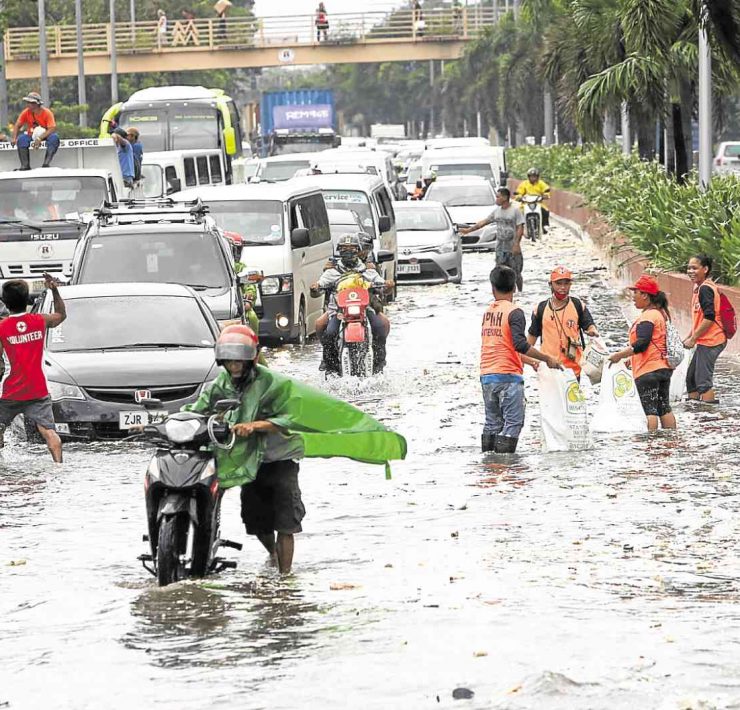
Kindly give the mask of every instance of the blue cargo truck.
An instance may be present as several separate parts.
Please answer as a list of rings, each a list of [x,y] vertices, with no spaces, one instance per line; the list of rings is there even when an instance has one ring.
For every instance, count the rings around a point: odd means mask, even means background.
[[[302,152],[316,152],[338,146],[341,140],[337,134],[333,90],[304,89],[303,90],[268,92],[263,93],[260,104],[260,157]]]

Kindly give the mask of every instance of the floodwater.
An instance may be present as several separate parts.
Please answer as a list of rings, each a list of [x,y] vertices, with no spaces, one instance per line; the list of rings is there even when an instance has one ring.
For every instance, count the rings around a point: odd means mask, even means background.
[[[529,371],[527,424],[516,456],[506,460],[478,451],[483,414],[477,375],[480,318],[488,298],[492,255],[465,254],[463,286],[405,287],[390,313],[393,323],[387,375],[369,382],[332,382],[328,389],[368,410],[408,438],[409,459],[393,466],[393,480],[385,481],[383,469],[340,460],[302,462],[301,484],[308,513],[296,545],[294,575],[281,579],[268,564],[259,544],[244,537],[235,490],[225,495],[223,537],[246,542],[243,552],[224,551],[239,567],[204,580],[159,589],[135,557],[145,550],[142,479],[149,453],[127,444],[69,445],[64,466],[52,467],[42,449],[11,440],[0,458],[0,707],[67,710],[170,708],[178,710],[333,708],[660,709],[740,708],[740,559],[740,503],[732,475],[738,462],[740,391],[726,361],[719,368],[720,409],[677,408],[679,431],[670,434],[597,437],[593,451],[542,455]],[[624,344],[627,330],[620,298],[597,259],[567,232],[556,229],[544,244],[526,248],[524,304],[527,311],[546,294],[546,279],[554,263],[566,263],[580,274],[572,293],[586,297],[603,335],[615,346]],[[273,354],[271,366],[321,386],[318,345],[286,349]]]

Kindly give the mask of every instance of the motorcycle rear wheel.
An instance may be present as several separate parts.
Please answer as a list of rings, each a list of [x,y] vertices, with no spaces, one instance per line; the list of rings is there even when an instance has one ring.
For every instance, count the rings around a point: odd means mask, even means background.
[[[179,553],[184,550],[187,542],[186,538],[189,525],[183,524],[180,520],[181,515],[167,515],[161,520],[158,533],[157,558],[157,577],[159,586],[165,586],[184,579],[186,575]]]
[[[527,236],[532,242],[536,241],[539,235],[540,227],[539,220],[537,215],[529,215],[526,220]]]

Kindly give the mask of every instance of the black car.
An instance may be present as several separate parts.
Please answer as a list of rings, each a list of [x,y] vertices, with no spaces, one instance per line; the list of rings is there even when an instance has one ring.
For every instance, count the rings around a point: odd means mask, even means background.
[[[65,301],[68,317],[58,328],[48,330],[44,364],[59,435],[68,439],[118,438],[126,435],[131,427],[148,423],[153,419],[142,406],[143,399],[152,398],[162,400],[165,412],[173,412],[196,400],[202,389],[216,378],[219,371],[214,359],[214,345],[219,332],[218,324],[198,294],[188,287],[175,284],[136,283],[115,283],[61,287],[60,292]],[[53,312],[52,293],[46,292],[34,310],[43,313]]]

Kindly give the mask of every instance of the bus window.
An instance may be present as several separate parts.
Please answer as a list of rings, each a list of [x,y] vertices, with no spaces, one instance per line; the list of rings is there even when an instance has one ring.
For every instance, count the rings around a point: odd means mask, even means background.
[[[212,182],[213,184],[217,184],[223,182],[220,157],[216,155],[212,155],[210,158],[210,166]]]
[[[208,160],[207,156],[197,156],[196,160],[197,166],[198,176],[198,180],[199,184],[204,185],[210,184],[210,179],[208,165]]]
[[[194,158],[184,158],[185,182],[186,186],[195,186],[197,182],[195,164]]]

